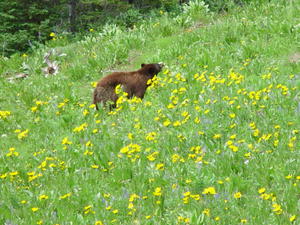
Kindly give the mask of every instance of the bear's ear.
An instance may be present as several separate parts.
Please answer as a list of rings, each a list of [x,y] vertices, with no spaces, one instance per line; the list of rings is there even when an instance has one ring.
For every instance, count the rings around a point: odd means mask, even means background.
[[[143,67],[147,64],[142,63],[144,64],[141,64],[141,67]]]

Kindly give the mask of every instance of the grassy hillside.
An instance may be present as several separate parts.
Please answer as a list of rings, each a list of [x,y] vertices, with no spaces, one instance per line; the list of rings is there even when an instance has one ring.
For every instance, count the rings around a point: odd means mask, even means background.
[[[65,44],[63,37],[57,37],[46,46],[36,50],[34,54],[0,59],[0,132],[0,224],[203,224],[299,224],[300,166],[300,61],[300,2],[279,0],[232,9],[227,14],[215,15],[206,12],[205,7],[197,5],[186,8],[183,14],[174,18],[163,12],[161,17],[142,22],[128,32],[112,25],[107,27],[102,33],[92,33],[83,41],[69,45]],[[131,70],[139,68],[141,63],[164,62],[166,67],[153,81],[143,100],[121,98],[118,108],[111,112],[102,109],[97,112],[91,102],[93,87],[98,79],[114,70]],[[51,47],[55,47],[55,53],[49,59],[60,64],[57,75],[45,77],[42,70],[46,65],[42,60]],[[30,75],[24,80],[16,79],[11,82],[6,79],[24,71]]]

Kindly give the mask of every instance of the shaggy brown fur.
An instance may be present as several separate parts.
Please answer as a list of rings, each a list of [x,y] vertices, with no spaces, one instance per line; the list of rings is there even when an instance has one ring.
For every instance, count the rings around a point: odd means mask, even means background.
[[[143,98],[147,88],[148,87],[147,82],[150,78],[151,79],[161,71],[163,64],[141,64],[141,68],[139,70],[131,72],[115,72],[111,74],[106,76],[99,81],[94,91],[93,96],[93,102],[96,106],[96,109],[98,109],[97,103],[101,103],[105,106],[109,100],[113,104],[109,107],[115,107],[118,97],[115,91],[115,87],[120,84],[125,92],[128,93],[128,98],[135,96],[140,97],[138,98]]]

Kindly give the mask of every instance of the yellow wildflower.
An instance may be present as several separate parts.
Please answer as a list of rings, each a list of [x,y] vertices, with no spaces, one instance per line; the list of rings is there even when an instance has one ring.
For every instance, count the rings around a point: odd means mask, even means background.
[[[30,209],[34,212],[35,212],[39,210],[39,208],[38,207],[34,207]]]
[[[242,196],[241,192],[237,192],[235,193],[234,194],[234,198],[237,199],[241,198]]]
[[[273,212],[276,212],[274,213],[278,215],[282,214],[283,211],[280,205],[276,203],[275,202],[272,206],[273,208]]]
[[[209,188],[205,188],[202,193],[202,194],[206,194],[215,195],[216,193],[216,191],[214,187],[207,187]]]
[[[162,194],[162,188],[160,187],[156,187],[154,192],[153,193],[154,196],[161,196]]]
[[[162,163],[158,163],[156,166],[156,170],[164,170],[164,164]]]
[[[266,190],[266,188],[260,188],[258,191],[259,194],[261,194],[265,192]]]
[[[18,139],[22,139],[28,136],[28,134],[29,130],[27,129],[25,130],[24,131],[19,133],[18,135]]]
[[[44,195],[40,195],[39,198],[39,200],[45,200],[49,198],[49,196],[42,194]]]
[[[207,208],[203,210],[202,213],[208,216],[210,216],[210,209]]]
[[[73,194],[71,193],[67,193],[67,194],[60,196],[59,199],[65,199],[71,196]]]
[[[290,217],[289,220],[290,222],[294,222],[296,219],[296,215],[294,215]]]

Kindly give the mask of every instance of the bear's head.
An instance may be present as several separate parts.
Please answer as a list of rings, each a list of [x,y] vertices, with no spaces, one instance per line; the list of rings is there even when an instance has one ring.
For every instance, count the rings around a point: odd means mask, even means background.
[[[151,78],[158,74],[161,70],[163,68],[164,64],[160,63],[156,63],[152,64],[141,64],[141,68],[140,71],[144,74],[150,77]]]

